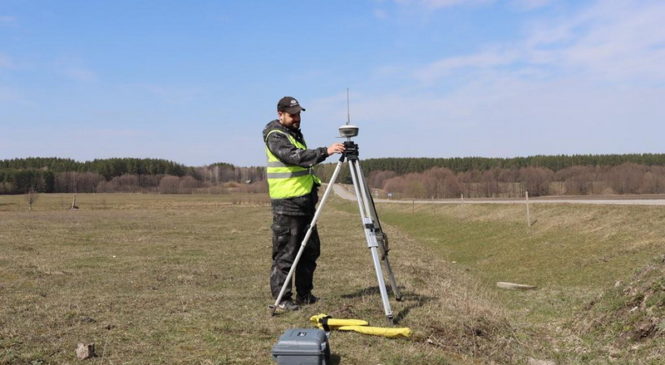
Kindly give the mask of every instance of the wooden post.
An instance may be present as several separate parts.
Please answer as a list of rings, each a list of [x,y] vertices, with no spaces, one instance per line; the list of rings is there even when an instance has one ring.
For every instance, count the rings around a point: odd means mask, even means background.
[[[72,203],[70,209],[78,209],[78,207],[76,203],[77,203],[77,194],[75,193],[73,197]]]
[[[531,225],[530,213],[529,206],[529,200],[528,191],[525,191],[525,199],[526,211],[527,227],[530,227]]]
[[[32,188],[30,188],[26,194],[25,196],[26,202],[27,202],[29,207],[29,211],[32,211],[32,207],[36,200],[37,200],[38,196],[37,192]]]

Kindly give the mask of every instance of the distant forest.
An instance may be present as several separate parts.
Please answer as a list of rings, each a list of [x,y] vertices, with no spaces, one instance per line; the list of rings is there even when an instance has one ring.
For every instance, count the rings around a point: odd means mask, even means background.
[[[468,197],[523,197],[528,190],[530,196],[608,194],[665,194],[665,154],[609,154],[605,155],[562,155],[501,158],[468,157],[460,158],[385,158],[361,160],[361,166],[370,186],[391,194],[395,198],[429,198],[434,199]],[[319,175],[326,180],[332,175],[334,164],[327,164],[318,168]],[[346,167],[339,176],[338,181],[351,183]]]
[[[264,167],[238,167],[225,163],[217,163],[202,167],[190,167],[170,161],[159,159],[116,158],[79,162],[71,159],[55,158],[25,158],[19,159],[0,160],[0,194],[21,194],[30,191],[49,193],[124,192],[192,193],[205,188],[210,192],[226,192],[229,188],[245,191],[265,191]]]
[[[665,193],[665,154],[616,154],[612,155],[577,155],[535,156],[511,158],[488,158],[476,157],[454,158],[387,158],[362,160],[361,164],[369,185],[397,198],[520,197],[527,191],[532,196],[596,194],[650,194]],[[232,191],[255,192],[267,192],[264,167],[239,167],[223,162],[200,167],[192,167],[161,159],[116,158],[79,162],[71,159],[55,158],[25,158],[19,159],[0,160],[0,194],[21,194],[30,191],[51,193],[98,192],[211,193],[224,193]],[[326,182],[337,164],[328,163],[315,167],[316,172]],[[350,183],[348,169],[344,168],[337,182]]]

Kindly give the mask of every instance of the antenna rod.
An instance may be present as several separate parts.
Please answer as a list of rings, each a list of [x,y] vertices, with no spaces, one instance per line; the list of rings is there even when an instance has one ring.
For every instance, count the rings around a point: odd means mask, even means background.
[[[345,124],[349,125],[350,123],[350,115],[349,98],[349,88],[347,88],[347,123]]]

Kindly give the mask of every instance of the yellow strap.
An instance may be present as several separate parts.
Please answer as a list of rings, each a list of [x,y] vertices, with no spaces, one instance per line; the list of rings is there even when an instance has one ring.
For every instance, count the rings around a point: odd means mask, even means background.
[[[395,328],[373,327],[369,327],[367,321],[356,319],[339,319],[333,318],[325,314],[320,314],[310,317],[310,321],[314,323],[319,328],[329,327],[325,330],[334,329],[346,331],[353,331],[364,334],[381,336],[390,338],[405,337],[411,337],[412,331],[408,328]]]
[[[356,319],[339,319],[330,317],[324,314],[319,314],[310,318],[310,321],[314,323],[318,328],[324,328],[323,319],[327,318],[326,325],[332,329],[336,329],[337,327],[344,326],[364,326],[369,325],[367,321]]]
[[[408,328],[388,328],[380,327],[358,326],[343,326],[336,329],[346,331],[352,331],[364,334],[380,336],[391,338],[405,337],[407,338],[412,335],[412,331]]]

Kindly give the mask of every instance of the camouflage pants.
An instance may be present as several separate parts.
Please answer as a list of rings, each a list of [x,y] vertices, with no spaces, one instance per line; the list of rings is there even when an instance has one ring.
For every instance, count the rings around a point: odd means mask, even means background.
[[[270,277],[270,285],[273,298],[277,298],[296,256],[313,216],[294,216],[274,214],[272,228],[273,234],[272,265]],[[316,268],[316,261],[320,254],[320,243],[318,233],[315,226],[296,268],[296,288],[298,295],[305,296],[313,290],[313,275]],[[290,282],[282,299],[291,299],[292,295],[291,283]]]

